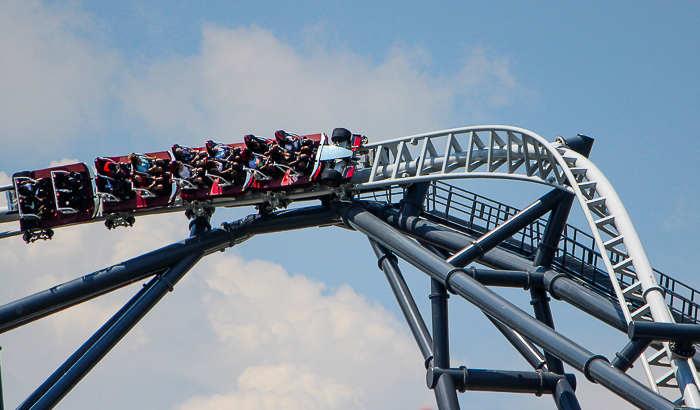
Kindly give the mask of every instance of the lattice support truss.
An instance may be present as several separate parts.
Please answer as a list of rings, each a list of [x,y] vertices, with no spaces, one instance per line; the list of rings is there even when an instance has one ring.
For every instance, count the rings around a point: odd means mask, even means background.
[[[540,136],[522,128],[502,126],[481,126],[462,128],[399,138],[368,145],[359,170],[353,179],[357,191],[423,181],[462,178],[494,178],[529,181],[566,190],[575,194],[583,210],[603,259],[613,287],[628,324],[635,321],[675,322],[666,303],[662,289],[658,285],[647,256],[623,204],[611,184],[594,164],[583,156],[569,149],[561,139],[552,144]],[[685,405],[700,407],[700,397],[696,382],[698,378],[695,368],[689,361],[672,353],[668,343],[664,343],[664,349],[650,356],[642,355],[643,365],[652,389],[658,392],[658,387],[675,387],[680,389]],[[652,368],[664,369],[662,376],[655,376]]]

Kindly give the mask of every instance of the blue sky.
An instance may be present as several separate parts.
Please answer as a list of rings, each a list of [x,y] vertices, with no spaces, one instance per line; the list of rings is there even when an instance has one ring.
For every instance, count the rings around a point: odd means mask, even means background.
[[[532,130],[549,140],[583,133],[596,139],[591,158],[618,189],[654,267],[695,287],[700,287],[696,273],[700,220],[697,213],[700,85],[699,79],[700,7],[697,2],[459,2],[301,2],[297,4],[272,2],[51,2],[2,0],[0,10],[0,173],[47,167],[52,160],[91,161],[97,156],[166,149],[173,143],[197,144],[208,139],[236,142],[246,133],[269,134],[280,127],[298,133],[328,132],[342,125],[375,141],[452,127],[503,123]],[[392,405],[381,389],[405,395],[393,408],[433,406],[423,386],[419,358],[365,240],[360,234],[325,228],[253,240],[200,265],[64,401],[63,408],[111,408],[213,408],[274,398],[291,403],[311,397],[316,408],[373,408]],[[26,246],[17,239],[3,241],[4,286],[0,294],[3,303],[73,278],[186,236],[186,220],[174,215],[140,220],[133,229],[107,233],[102,226],[60,229],[51,243]],[[15,406],[136,291],[129,289],[0,337],[7,405]],[[474,308],[452,298],[454,363],[481,368],[526,369],[526,363],[510,350]],[[554,308],[558,329],[595,352],[612,357],[626,339],[557,302]],[[369,362],[388,355],[380,379],[401,375],[400,382],[416,388],[362,381],[366,361],[347,358],[337,364],[348,370],[336,379],[322,365],[344,355],[328,346],[336,344],[344,349],[363,349]],[[526,205],[545,191],[530,185],[468,181],[463,187],[514,205]],[[461,396],[464,407],[552,405],[550,399],[471,392]],[[615,398],[578,377],[582,401],[603,408],[621,407]],[[265,391],[259,380],[270,373],[292,387],[302,374],[312,390]],[[422,307],[427,307],[427,279],[407,268],[407,276]],[[327,328],[342,322],[355,335],[380,329],[342,344]],[[309,335],[327,329],[317,357],[302,354]],[[266,288],[289,310],[289,317],[255,294]],[[338,320],[297,321],[315,306]],[[215,222],[234,220],[254,210],[217,210]],[[504,292],[526,310],[528,299],[522,292]],[[187,371],[178,370],[158,349],[164,347]],[[280,284],[307,296],[305,302],[286,294]],[[251,283],[233,271],[259,276],[260,283]],[[289,246],[303,237],[308,246]],[[206,364],[225,356],[223,365]],[[280,346],[299,346],[286,354]],[[148,374],[147,383],[132,374]]]

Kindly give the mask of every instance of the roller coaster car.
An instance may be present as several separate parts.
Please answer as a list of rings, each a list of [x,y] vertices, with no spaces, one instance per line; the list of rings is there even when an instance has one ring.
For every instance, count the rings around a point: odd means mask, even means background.
[[[226,176],[214,169],[207,170],[203,168],[187,164],[190,160],[191,156],[206,152],[206,158],[216,162],[221,165],[225,164],[228,168],[232,163],[223,159],[236,149],[245,150],[245,143],[228,144],[216,143],[212,141],[208,141],[205,147],[195,148],[187,147],[176,144],[172,146],[172,153],[177,162],[182,163],[183,171],[175,168],[177,163],[173,163],[173,179],[179,185],[181,198],[186,201],[203,201],[215,198],[235,198],[245,195],[253,180],[251,172],[241,170],[238,177],[233,178]]]
[[[92,173],[85,163],[80,163],[49,168],[40,170],[15,173],[12,178],[20,219],[20,229],[24,232],[23,239],[28,243],[41,239],[50,239],[53,235],[52,227],[74,224],[93,219],[96,215],[99,203],[99,199],[94,194],[92,182]]]
[[[327,137],[324,133],[301,136],[299,138],[313,141],[313,151],[305,171],[299,172],[287,166],[276,164],[277,172],[271,176],[265,175],[256,170],[254,176],[254,181],[251,186],[252,191],[264,192],[308,187],[315,184],[322,169],[322,164],[318,159],[320,153],[327,145]]]
[[[134,166],[129,156],[107,157],[100,157],[95,159],[97,174],[95,178],[96,189],[98,196],[102,198],[102,206],[103,212],[108,218],[105,224],[109,228],[122,225],[133,225],[134,219],[130,214],[136,210],[170,206],[174,202],[177,192],[177,187],[174,187],[172,175],[170,171],[172,160],[168,151],[163,151],[136,155],[142,165]],[[157,165],[161,169],[157,173],[145,171]]]
[[[351,180],[357,163],[354,161],[355,157],[362,145],[367,143],[366,137],[352,133],[348,130],[344,128],[335,128],[332,134],[331,140],[334,145],[324,146],[319,156],[319,161],[323,163],[324,167],[321,177],[321,182],[325,185],[331,187],[336,187]]]

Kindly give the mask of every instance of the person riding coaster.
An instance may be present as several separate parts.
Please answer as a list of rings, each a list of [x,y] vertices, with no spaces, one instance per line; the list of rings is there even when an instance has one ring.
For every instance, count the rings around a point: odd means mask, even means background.
[[[253,152],[259,154],[263,154],[268,151],[270,145],[273,141],[260,137],[251,134],[247,134],[249,135],[244,136],[244,141],[247,148]]]
[[[159,175],[163,173],[166,165],[168,165],[163,159],[154,157],[150,157],[146,155],[133,153],[128,157],[132,165],[134,171],[149,174],[155,176]]]
[[[131,164],[119,162],[119,163],[109,158],[100,157],[96,159],[96,163],[97,173],[95,182],[99,191],[105,194],[104,200],[111,202],[125,201],[134,198],[135,194],[133,190],[133,184],[130,179],[131,169]]]
[[[275,134],[276,141],[278,145],[288,151],[295,151],[300,149],[301,145],[302,139],[299,135],[288,133],[283,130],[277,130]]]
[[[205,147],[210,158],[219,160],[230,161],[232,160],[235,154],[236,149],[241,150],[238,148],[234,148],[226,144],[212,141],[213,140],[206,141]]]
[[[48,178],[40,178],[38,181],[30,178],[18,178],[18,200],[21,212],[25,216],[29,216],[40,217],[46,214],[52,214],[55,209],[55,203],[54,198],[51,192],[50,184]]]

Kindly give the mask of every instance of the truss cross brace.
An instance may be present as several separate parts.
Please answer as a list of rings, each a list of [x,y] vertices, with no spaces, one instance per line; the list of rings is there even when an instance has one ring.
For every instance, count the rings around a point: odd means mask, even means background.
[[[599,383],[631,403],[643,409],[655,410],[662,409],[675,409],[674,404],[664,398],[657,395],[640,383],[611,366],[604,357],[595,355],[530,316],[503,298],[489,290],[467,275],[460,272],[451,275],[450,280],[446,280],[448,274],[454,270],[453,266],[419,246],[368,212],[360,203],[356,202],[340,210],[344,221],[349,226],[363,233],[392,251],[398,256],[426,273],[432,278],[443,281],[448,289],[464,298],[479,308],[584,373],[590,380]]]

